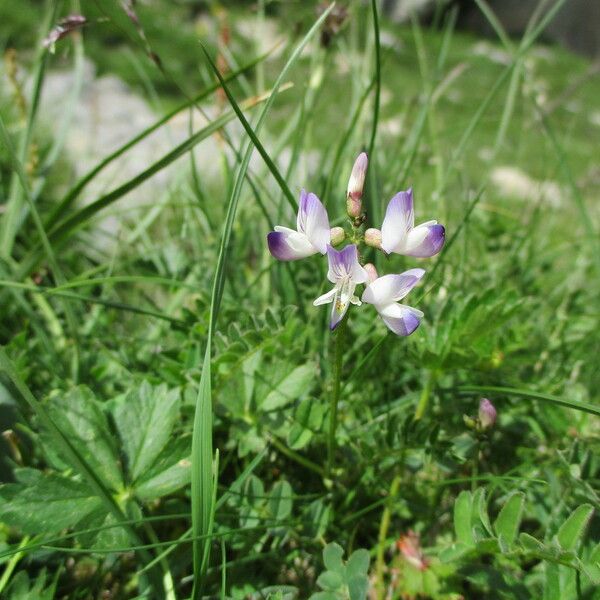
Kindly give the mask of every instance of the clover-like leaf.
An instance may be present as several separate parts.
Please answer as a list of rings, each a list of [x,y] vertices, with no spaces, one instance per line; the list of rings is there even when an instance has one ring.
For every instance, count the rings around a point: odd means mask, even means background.
[[[337,573],[343,576],[345,575],[345,569],[342,558],[344,553],[343,549],[337,543],[333,542],[326,545],[323,551],[323,559],[326,569]]]
[[[113,414],[126,456],[129,475],[131,480],[135,482],[154,461],[168,442],[174,425],[179,417],[179,390],[170,390],[165,384],[155,387],[144,381],[138,388],[133,390],[116,400],[113,407]]]

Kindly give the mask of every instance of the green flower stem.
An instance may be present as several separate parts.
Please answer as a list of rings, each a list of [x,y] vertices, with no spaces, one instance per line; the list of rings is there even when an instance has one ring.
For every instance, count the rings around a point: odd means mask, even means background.
[[[168,563],[165,557],[160,557],[159,563],[163,572],[163,583],[165,596],[165,600],[176,600],[175,591],[175,587]],[[150,541],[154,544],[159,544],[160,541],[151,525],[148,521],[144,521],[143,526]]]
[[[386,541],[392,513],[392,508],[398,493],[401,481],[401,475],[397,474],[394,478],[391,484],[385,507],[382,514],[379,530],[376,558],[376,574],[375,578],[376,592],[376,600],[383,600],[385,596],[384,571],[385,563],[384,556]]]
[[[321,476],[325,476],[325,471],[322,467],[318,465],[289,448],[276,437],[272,434],[269,438],[272,445],[283,454],[292,460]]]
[[[6,565],[4,571],[0,580],[0,595],[4,589],[7,585],[11,578],[13,572],[16,567],[18,562],[27,554],[23,552],[14,553]],[[21,541],[19,545],[19,549],[20,549],[28,545],[30,538],[29,536],[25,536]]]
[[[345,319],[343,319],[334,335],[334,341],[333,385],[330,403],[329,420],[329,430],[327,452],[327,464],[326,473],[329,478],[332,471],[336,444],[335,440],[336,434],[338,409],[338,405],[340,397],[342,364],[343,345],[346,323]]]
[[[425,386],[422,391],[415,413],[414,419],[419,420],[423,417],[425,413],[429,403],[430,396],[436,381],[436,372],[432,369],[428,374],[426,381]]]
[[[472,467],[471,480],[471,489],[473,493],[476,489],[479,472],[479,459],[481,447],[481,443],[479,439],[476,442],[475,447]]]

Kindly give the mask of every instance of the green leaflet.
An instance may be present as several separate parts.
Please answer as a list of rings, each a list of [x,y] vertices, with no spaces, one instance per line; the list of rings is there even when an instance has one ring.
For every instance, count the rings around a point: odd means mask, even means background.
[[[135,486],[135,494],[141,500],[146,502],[166,496],[190,483],[191,475],[191,463],[190,459],[191,447],[191,438],[189,435],[170,440],[146,471],[137,479]]]
[[[273,518],[280,521],[286,519],[291,515],[293,503],[292,495],[294,494],[291,486],[288,481],[283,480],[276,483],[272,489],[269,498],[269,510]]]
[[[0,520],[27,533],[37,535],[41,533],[53,533],[72,527],[98,509],[103,510],[101,501],[85,483],[56,473],[44,474],[37,470],[27,469],[27,473],[17,469],[16,475],[26,476],[24,482],[3,485],[0,489]]]
[[[566,550],[574,550],[580,540],[583,536],[595,509],[590,504],[583,504],[576,508],[566,521],[562,524],[557,534],[557,540],[561,547]]]
[[[524,494],[520,493],[515,493],[509,499],[502,508],[494,524],[494,528],[497,535],[510,545],[515,541],[521,521],[524,505]]]
[[[141,385],[118,399],[112,410],[115,422],[127,460],[127,469],[131,481],[135,482],[150,466],[168,442],[174,425],[179,418],[179,395],[178,390],[169,390],[165,384],[153,388],[149,383],[143,381]]]
[[[323,591],[312,594],[310,600],[346,599],[351,600],[365,600],[369,589],[369,581],[368,576],[370,559],[368,550],[358,549],[351,554],[346,563],[343,559],[344,550],[337,543],[333,542],[326,545],[323,551],[323,562],[326,570],[320,574],[317,580],[317,584]]]
[[[103,405],[94,396],[87,387],[76,388],[65,394],[54,393],[47,402],[48,412],[67,437],[71,445],[93,468],[105,486],[115,493],[123,492],[126,479],[133,483],[132,490],[141,501],[151,501],[172,493],[190,481],[190,436],[172,440],[172,429],[179,416],[179,392],[164,385],[154,387],[144,382],[129,393]],[[26,532],[55,532],[85,522],[87,528],[116,522],[98,497],[86,483],[67,475],[52,472],[46,473],[33,469],[17,470],[19,483],[5,485],[0,491],[0,496],[4,499],[0,513],[3,519]],[[65,469],[68,464],[68,457],[46,432],[42,438],[50,461],[58,469]],[[127,546],[127,538],[123,536],[123,531],[116,528],[100,536],[104,541],[100,544],[105,548]],[[119,445],[111,435],[107,415],[115,421],[121,440]],[[119,455],[125,456],[125,465],[120,464]],[[89,546],[96,536],[87,536]]]
[[[314,383],[315,364],[308,364],[299,366],[288,372],[278,380],[269,379],[263,382],[266,386],[272,386],[272,390],[267,395],[264,399],[258,401],[259,408],[264,411],[271,411],[282,408],[293,402],[297,401],[310,391]]]
[[[472,545],[474,542],[471,523],[472,505],[472,500],[471,493],[467,491],[463,491],[459,495],[454,504],[454,526],[458,542],[463,544]]]
[[[116,492],[123,488],[123,477],[119,465],[119,461],[115,441],[109,429],[107,420],[101,405],[95,398],[90,389],[82,386],[74,389],[65,394],[58,392],[53,393],[48,401],[48,410],[57,425],[106,485]]]

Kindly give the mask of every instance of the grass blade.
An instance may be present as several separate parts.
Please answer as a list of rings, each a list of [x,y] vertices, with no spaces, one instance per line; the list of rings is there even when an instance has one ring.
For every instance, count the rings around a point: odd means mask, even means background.
[[[538,392],[508,387],[492,386],[461,386],[455,389],[461,393],[481,393],[514,396],[535,400],[539,400],[550,403],[595,415],[600,417],[600,406],[589,403],[565,399],[554,395]]]
[[[38,42],[38,51],[36,55],[33,93],[27,116],[25,128],[20,140],[16,155],[16,162],[21,164],[25,162],[31,139],[33,128],[39,105],[47,60],[47,51],[42,44],[42,40],[47,34],[55,20],[61,4],[57,2],[50,2],[47,9],[46,18],[41,28],[42,36]],[[24,190],[20,185],[21,176],[18,171],[14,171],[11,180],[9,198],[5,207],[5,212],[2,222],[2,228],[0,232],[0,256],[11,256],[18,229]]]
[[[200,597],[202,581],[210,560],[203,560],[205,553],[205,545],[211,542],[200,538],[209,532],[211,508],[213,496],[212,485],[212,405],[210,361],[213,337],[222,298],[228,249],[239,199],[254,146],[258,140],[257,136],[278,90],[291,67],[299,57],[303,49],[332,10],[333,4],[321,16],[306,34],[288,60],[279,75],[273,87],[271,95],[262,110],[253,132],[235,102],[224,85],[229,99],[245,127],[250,138],[239,165],[229,201],[219,252],[212,291],[209,328],[202,372],[195,410],[192,443],[192,473],[191,486],[193,543],[194,582],[192,596],[194,600]],[[223,85],[223,81],[217,69],[216,73]]]
[[[70,235],[75,231],[86,224],[89,219],[105,208],[109,206],[185,154],[202,141],[217,131],[234,118],[235,112],[230,112],[215,120],[179,145],[156,162],[147,169],[117,188],[88,205],[80,209],[56,225],[48,234],[49,240],[56,244],[63,242]],[[25,259],[16,274],[16,279],[21,279],[35,268],[41,258],[40,248],[36,248]],[[266,94],[250,100],[243,105],[250,108],[264,101],[270,94]]]
[[[373,109],[373,117],[372,128],[368,151],[369,159],[373,161],[373,154],[376,138],[380,108],[381,80],[381,56],[380,35],[378,14],[377,7],[377,0],[372,0],[371,5],[373,17],[374,38],[375,46],[375,97]]]
[[[279,185],[290,205],[295,211],[296,205],[295,197],[274,163],[258,138],[256,133],[246,119],[226,84],[224,79],[205,48],[202,48],[208,63],[218,78],[221,85],[226,94],[229,101],[239,120],[242,125]],[[266,111],[270,108],[270,103],[267,103]],[[279,87],[276,83],[274,90]],[[274,99],[274,94],[270,97]]]
[[[110,154],[100,162],[78,181],[75,185],[63,198],[51,213],[46,224],[49,227],[53,226],[73,203],[87,185],[106,167],[157,130],[170,121],[173,117],[209,96],[219,88],[219,84],[215,83],[207,88],[191,99],[178,106],[166,114],[152,125]],[[256,66],[268,56],[270,52],[262,55],[226,76],[225,81],[229,82]]]
[[[12,164],[13,169],[21,186],[22,192],[34,221],[35,227],[41,240],[41,242],[49,263],[52,268],[54,277],[59,283],[63,283],[65,279],[47,235],[43,224],[32,197],[24,169],[13,147],[2,117],[0,115],[0,138],[8,152],[8,157]],[[71,307],[68,303],[64,303],[63,306],[68,324],[73,338],[75,340],[73,360],[73,377],[76,382],[78,377],[79,351],[78,339],[79,335],[76,319]]]

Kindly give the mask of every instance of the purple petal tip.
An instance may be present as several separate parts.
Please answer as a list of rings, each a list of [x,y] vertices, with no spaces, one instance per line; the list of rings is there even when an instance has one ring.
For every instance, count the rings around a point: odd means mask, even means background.
[[[410,316],[406,316],[404,320],[406,325],[406,331],[407,331],[406,335],[410,335],[420,326],[421,320],[416,316],[410,313]]]
[[[270,232],[267,236],[267,241],[269,250],[272,256],[278,260],[285,261],[293,260],[295,258],[292,254],[288,245],[285,241],[285,234],[278,232]]]
[[[433,255],[434,255],[440,252],[445,242],[445,226],[437,224],[432,227],[431,243],[433,248]]]

